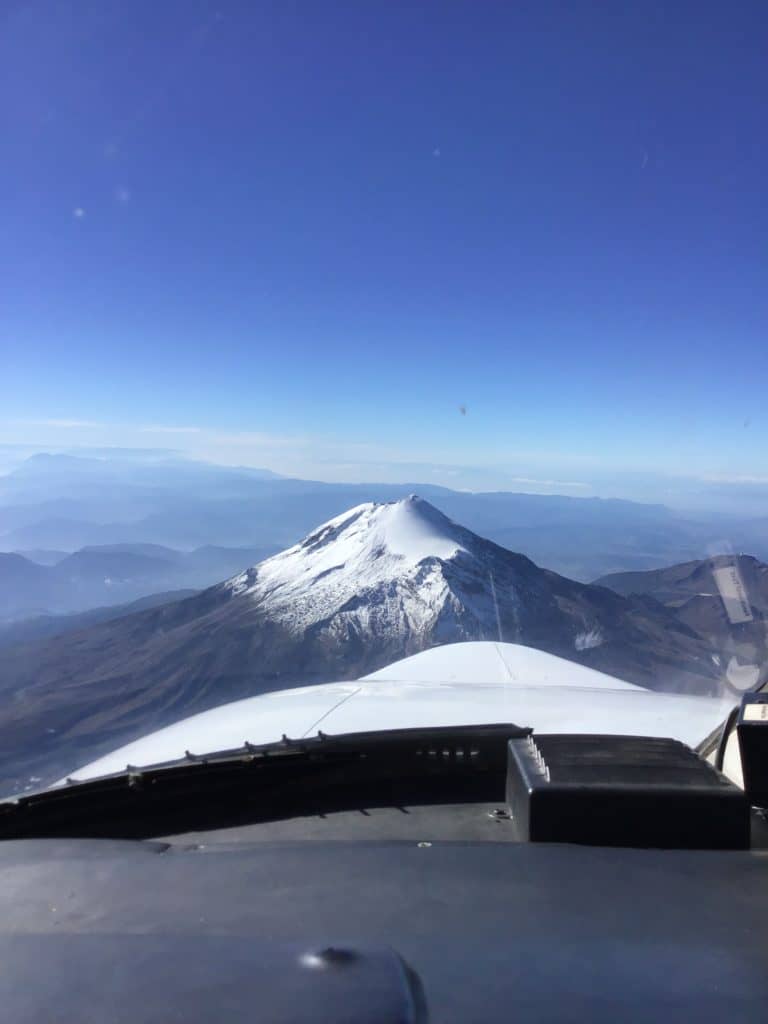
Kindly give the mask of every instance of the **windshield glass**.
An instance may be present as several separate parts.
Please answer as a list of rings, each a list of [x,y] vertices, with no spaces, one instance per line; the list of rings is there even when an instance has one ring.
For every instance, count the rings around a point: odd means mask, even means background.
[[[257,3],[215,0],[56,3],[33,0],[7,5],[0,17],[3,297],[0,386],[0,795],[43,787],[103,757],[101,769],[313,733],[509,721],[553,732],[636,732],[701,743],[745,693],[767,681],[768,465],[765,454],[766,296],[765,5],[758,3],[529,4]],[[187,717],[266,694],[260,701],[177,728]],[[170,727],[148,746],[123,747]]]

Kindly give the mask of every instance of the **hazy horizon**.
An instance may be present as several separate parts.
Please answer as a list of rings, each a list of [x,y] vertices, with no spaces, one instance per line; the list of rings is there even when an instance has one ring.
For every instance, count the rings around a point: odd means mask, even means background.
[[[474,493],[500,491],[513,493],[627,500],[652,504],[664,504],[680,513],[747,516],[762,515],[768,495],[768,477],[728,477],[621,472],[607,473],[585,459],[581,466],[583,480],[563,479],[542,473],[546,466],[530,467],[526,476],[492,466],[437,465],[425,462],[390,462],[380,461],[336,463],[330,460],[297,462],[289,458],[254,460],[238,446],[233,446],[229,458],[215,459],[204,449],[173,447],[47,444],[4,444],[0,442],[0,477],[11,473],[32,455],[47,454],[139,463],[165,459],[184,460],[235,469],[261,469],[289,478],[333,484],[390,484],[394,485],[417,484],[445,487],[459,492]]]

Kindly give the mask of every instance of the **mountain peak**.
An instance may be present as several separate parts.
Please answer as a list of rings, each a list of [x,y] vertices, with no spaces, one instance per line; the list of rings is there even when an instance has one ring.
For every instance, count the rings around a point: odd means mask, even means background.
[[[406,498],[386,503],[369,503],[351,511],[358,513],[354,521],[349,523],[346,532],[349,539],[357,537],[364,547],[371,548],[379,552],[384,549],[393,556],[409,564],[416,564],[429,557],[449,559],[465,548],[461,538],[464,531],[428,502],[412,494]]]
[[[298,544],[264,561],[224,584],[235,595],[247,593],[290,608],[290,618],[302,617],[301,609],[307,604],[335,610],[360,593],[410,577],[428,560],[449,561],[461,553],[471,553],[473,535],[455,524],[428,502],[415,495],[387,503],[368,502],[357,506],[321,525]]]
[[[322,550],[334,547],[334,558],[340,558],[346,563],[380,560],[385,554],[404,564],[415,565],[429,557],[448,559],[465,549],[469,533],[459,527],[428,502],[414,495],[399,500],[383,503],[368,502],[352,508],[328,521],[314,530],[302,541],[269,561],[274,562],[296,556],[305,557],[318,556]]]

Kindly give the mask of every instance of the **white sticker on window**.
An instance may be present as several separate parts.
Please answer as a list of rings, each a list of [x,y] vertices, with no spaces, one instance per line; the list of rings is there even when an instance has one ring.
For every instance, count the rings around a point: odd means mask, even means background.
[[[742,578],[736,564],[713,569],[713,575],[730,622],[734,624],[752,621],[753,617]]]

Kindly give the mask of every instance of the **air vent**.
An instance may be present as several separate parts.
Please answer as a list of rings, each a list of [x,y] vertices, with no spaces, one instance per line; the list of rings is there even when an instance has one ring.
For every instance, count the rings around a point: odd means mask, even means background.
[[[533,842],[563,842],[595,845],[699,849],[740,849],[749,847],[750,809],[745,794],[683,744],[675,740],[640,737],[587,735],[544,735],[510,740],[507,777],[507,798],[518,840]]]

